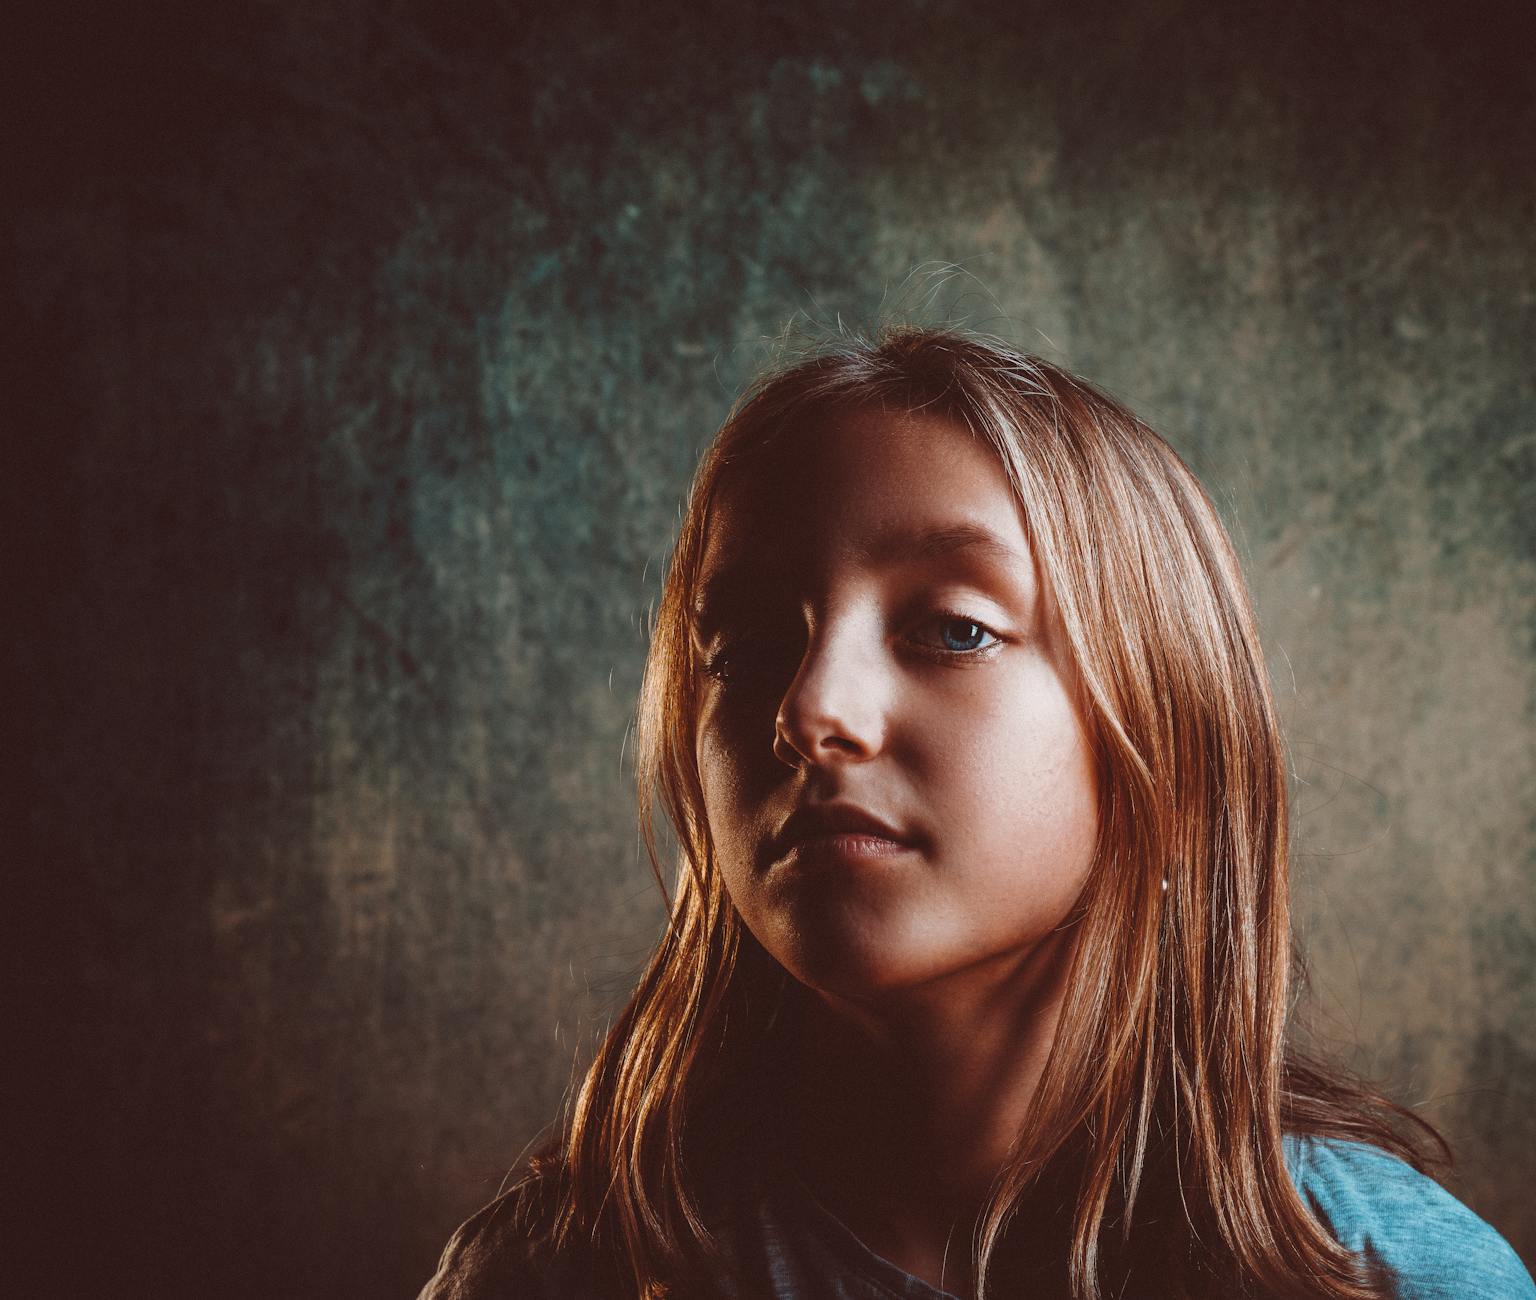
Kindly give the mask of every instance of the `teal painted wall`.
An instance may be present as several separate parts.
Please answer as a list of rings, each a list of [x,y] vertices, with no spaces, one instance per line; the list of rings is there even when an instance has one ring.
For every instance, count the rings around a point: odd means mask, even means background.
[[[1531,1258],[1536,1254],[1536,820],[1536,252],[1536,103],[1514,6],[1434,14],[1302,4],[1271,13],[1165,0],[1133,7],[876,3],[725,8],[435,10],[322,0],[247,11],[76,16],[36,35],[12,87],[15,319],[5,500],[18,592],[7,655],[20,779],[7,790],[19,935],[12,949],[23,1268],[48,1261],[64,1295],[105,1274],[118,1294],[412,1295],[447,1237],[555,1113],[581,1046],[623,993],[662,915],[636,844],[624,744],[660,574],[694,456],[788,317],[866,322],[884,307],[956,313],[1089,374],[1164,430],[1204,475],[1240,535],[1298,768],[1299,908],[1315,971],[1318,1034],[1446,1127],[1463,1158],[1457,1190]]]

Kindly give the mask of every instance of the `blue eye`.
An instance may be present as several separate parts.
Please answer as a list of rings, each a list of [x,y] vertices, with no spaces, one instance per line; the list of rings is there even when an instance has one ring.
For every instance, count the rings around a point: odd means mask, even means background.
[[[1001,642],[999,637],[983,624],[962,615],[940,614],[931,619],[927,625],[936,628],[938,632],[938,644],[927,642],[931,648],[938,649],[953,655],[969,655],[988,648]]]

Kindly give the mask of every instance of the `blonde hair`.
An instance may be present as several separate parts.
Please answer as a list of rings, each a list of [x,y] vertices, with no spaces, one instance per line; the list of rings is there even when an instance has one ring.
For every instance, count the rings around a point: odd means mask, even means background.
[[[689,1294],[716,1260],[716,1187],[733,1120],[760,1073],[787,977],[745,931],[714,862],[695,751],[699,672],[689,625],[713,504],[737,461],[793,423],[853,408],[922,409],[954,419],[994,449],[1011,483],[1083,689],[1083,714],[1099,767],[1100,837],[1081,908],[1066,1005],[1031,1115],[976,1232],[979,1290],[1018,1209],[1047,1178],[1067,1203],[1055,1276],[1073,1298],[1097,1298],[1106,1280],[1155,1276],[1157,1294],[1378,1295],[1383,1290],[1307,1211],[1286,1170],[1284,1132],[1363,1138],[1419,1161],[1388,1118],[1421,1122],[1363,1086],[1302,1059],[1286,1040],[1292,970],[1285,755],[1249,599],[1227,535],[1198,480],[1166,442],[1125,408],[1068,371],[994,341],[950,330],[896,329],[871,342],[840,340],[758,381],[737,406],[699,463],[655,619],[637,716],[637,789],[643,838],[662,881],[653,807],[659,802],[676,831],[681,854],[666,932],[586,1075],[561,1136],[529,1175],[544,1190],[542,1228],[557,1245],[590,1242],[614,1278],[640,1295]]]

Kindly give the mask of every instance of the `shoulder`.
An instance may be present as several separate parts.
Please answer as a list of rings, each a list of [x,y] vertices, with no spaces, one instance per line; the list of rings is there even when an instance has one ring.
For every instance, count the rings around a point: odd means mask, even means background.
[[[1516,1254],[1498,1232],[1433,1180],[1396,1157],[1366,1144],[1335,1139],[1289,1136],[1285,1140],[1286,1160],[1294,1182],[1307,1204],[1344,1247],[1391,1271],[1400,1300],[1455,1300],[1473,1294],[1492,1300],[1536,1300],[1536,1285]]]
[[[590,1264],[551,1250],[530,1227],[537,1190],[521,1185],[498,1197],[461,1225],[453,1234],[443,1252],[437,1268],[420,1293],[418,1300],[570,1300],[593,1294]]]

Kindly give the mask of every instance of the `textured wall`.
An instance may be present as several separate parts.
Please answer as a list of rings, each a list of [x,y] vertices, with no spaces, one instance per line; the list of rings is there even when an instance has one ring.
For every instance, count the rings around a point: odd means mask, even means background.
[[[1516,10],[1457,8],[1456,18],[1305,2],[1269,13],[1162,0],[1136,6],[938,6],[903,0],[609,13],[582,6],[454,9],[318,0],[107,19],[84,12],[35,34],[11,83],[15,333],[4,495],[19,591],[5,651],[21,780],[7,787],[16,1035],[7,1109],[22,1120],[15,1245],[23,1271],[46,1259],[65,1295],[104,1275],[121,1295],[322,1296],[412,1294],[444,1240],[554,1113],[581,1041],[625,988],[661,917],[634,835],[623,744],[644,651],[644,626],[695,453],[788,315],[867,320],[926,262],[961,263],[940,304],[1077,368],[1127,400],[1183,449],[1224,503],[1250,567],[1297,762],[1300,909],[1316,972],[1319,1033],[1447,1127],[1462,1153],[1461,1195],[1536,1256],[1536,822],[1536,382],[1536,117]]]

